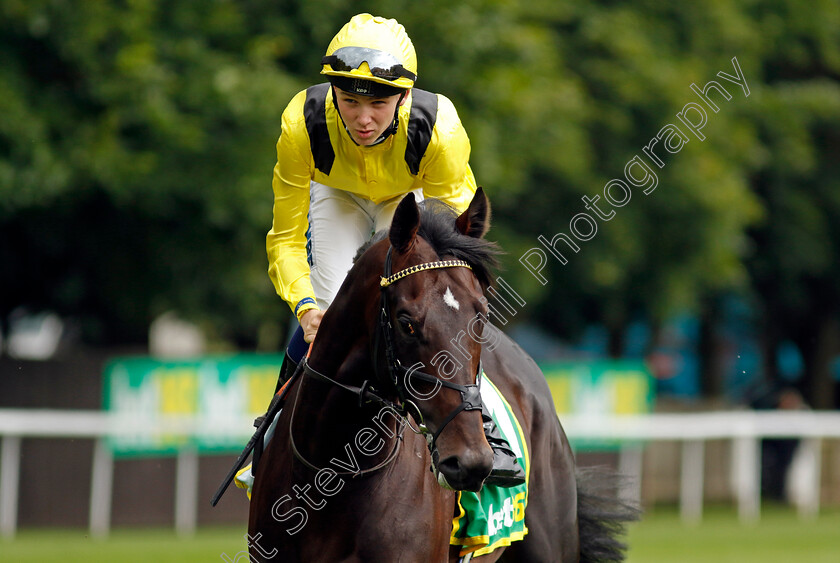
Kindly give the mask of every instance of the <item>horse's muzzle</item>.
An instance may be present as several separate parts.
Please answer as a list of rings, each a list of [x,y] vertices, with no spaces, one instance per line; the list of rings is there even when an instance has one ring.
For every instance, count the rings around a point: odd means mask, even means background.
[[[493,454],[490,448],[470,449],[460,455],[451,455],[433,464],[433,471],[440,485],[446,488],[456,490],[479,491],[492,470],[493,466]]]

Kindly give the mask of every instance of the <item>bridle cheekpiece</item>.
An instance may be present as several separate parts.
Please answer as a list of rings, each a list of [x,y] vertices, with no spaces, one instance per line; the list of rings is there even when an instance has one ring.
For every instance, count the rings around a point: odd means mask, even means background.
[[[360,408],[364,403],[375,402],[392,409],[405,418],[410,406],[416,411],[418,428],[414,429],[409,422],[408,426],[417,433],[424,434],[435,465],[439,456],[436,446],[436,440],[446,426],[460,411],[481,410],[481,400],[478,382],[483,370],[479,361],[475,384],[460,385],[411,368],[405,368],[397,357],[393,329],[390,319],[390,308],[385,290],[395,282],[413,274],[434,269],[457,267],[473,268],[467,261],[455,259],[435,261],[408,267],[392,275],[392,246],[387,253],[384,268],[384,275],[379,277],[381,290],[379,328],[376,332],[373,347],[374,358],[380,357],[380,350],[383,346],[387,369],[387,376],[376,369],[378,382],[394,386],[400,403],[390,401],[371,385],[372,381],[365,381],[360,387],[344,384],[316,370],[309,365],[307,356],[301,362],[302,371],[307,375],[334,385],[357,396]],[[435,385],[436,389],[444,387],[458,391],[461,396],[461,403],[449,413],[434,434],[425,426],[422,414],[414,401],[406,395],[405,382],[410,377]],[[359,475],[378,470],[393,461],[399,450],[399,439],[392,452],[385,461],[372,468],[354,473]],[[292,447],[295,454],[304,464],[315,470],[319,469],[305,460],[297,450],[292,439]]]
[[[394,249],[392,245],[388,250],[384,266],[384,274],[380,279],[381,298],[380,303],[380,326],[375,343],[375,353],[383,344],[389,382],[395,387],[404,409],[411,404],[419,417],[420,431],[426,438],[432,458],[437,458],[436,440],[448,423],[463,410],[481,410],[481,401],[478,380],[482,371],[480,361],[476,375],[477,384],[459,385],[414,369],[406,369],[396,356],[396,348],[394,342],[393,328],[390,319],[390,308],[385,290],[398,280],[419,272],[435,269],[455,267],[464,267],[472,270],[471,264],[463,260],[444,260],[424,263],[406,268],[392,275],[392,254]],[[406,380],[409,376],[422,381],[455,390],[461,394],[462,403],[449,413],[436,432],[432,433],[426,429],[422,419],[422,414],[414,401],[406,397],[406,387],[400,384],[400,379]]]

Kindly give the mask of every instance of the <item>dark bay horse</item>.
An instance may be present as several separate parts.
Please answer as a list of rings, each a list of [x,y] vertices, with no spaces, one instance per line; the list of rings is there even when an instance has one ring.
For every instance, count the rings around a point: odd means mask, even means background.
[[[449,546],[457,490],[478,491],[492,468],[493,453],[485,438],[478,403],[479,362],[509,402],[522,427],[530,454],[529,497],[524,519],[530,532],[520,541],[475,559],[479,561],[565,562],[622,560],[624,547],[619,540],[624,522],[634,517],[633,510],[608,497],[590,494],[578,471],[542,372],[525,352],[487,321],[488,308],[482,292],[489,285],[497,247],[483,238],[489,225],[489,203],[481,189],[461,216],[430,201],[420,210],[411,193],[400,203],[386,237],[377,237],[357,258],[333,304],[329,307],[299,378],[291,386],[273,438],[256,469],[249,524],[249,546],[252,562],[458,562],[458,546]]]

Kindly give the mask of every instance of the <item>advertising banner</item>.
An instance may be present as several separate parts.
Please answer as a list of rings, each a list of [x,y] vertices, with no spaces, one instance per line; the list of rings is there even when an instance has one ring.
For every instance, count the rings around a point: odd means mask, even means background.
[[[540,364],[552,394],[556,409],[562,422],[564,414],[571,415],[602,416],[643,414],[651,412],[654,400],[654,387],[652,375],[644,362],[636,360],[594,361],[562,362]],[[602,441],[585,441],[572,439],[573,446],[582,449],[597,449],[610,448],[617,445]]]
[[[184,447],[192,447],[200,453],[239,453],[253,432],[251,421],[265,412],[273,393],[283,355],[241,354],[221,357],[206,357],[189,360],[159,360],[146,357],[116,358],[105,369],[104,408],[114,414],[119,426],[137,430],[116,435],[108,441],[115,456],[163,455],[176,453]],[[540,365],[545,375],[561,420],[564,414],[593,415],[643,414],[651,411],[653,400],[652,378],[645,364],[639,361],[548,362]],[[150,433],[146,430],[163,419],[180,417],[199,419],[198,430],[193,437],[186,437],[181,433]],[[575,441],[575,447],[601,449],[612,445],[608,443]]]
[[[137,434],[121,434],[112,438],[109,443],[115,455],[156,455],[174,453],[189,445],[201,452],[231,453],[240,451],[254,430],[248,422],[265,413],[273,393],[282,361],[282,355],[243,354],[225,357],[205,357],[192,360],[159,360],[143,357],[113,359],[105,368],[104,408],[113,413],[118,421],[137,429]],[[176,435],[148,434],[145,430],[163,417],[197,416],[201,421],[197,435],[191,438]]]

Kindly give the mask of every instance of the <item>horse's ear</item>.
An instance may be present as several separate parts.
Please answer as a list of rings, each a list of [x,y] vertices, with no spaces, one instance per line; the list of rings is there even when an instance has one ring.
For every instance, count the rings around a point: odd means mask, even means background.
[[[410,250],[413,246],[420,223],[419,210],[413,193],[408,193],[399,204],[395,212],[389,232],[389,240],[397,252],[404,253]]]
[[[479,187],[468,207],[456,220],[456,227],[458,231],[465,235],[477,238],[482,238],[490,228],[490,204],[483,190],[483,188]]]

